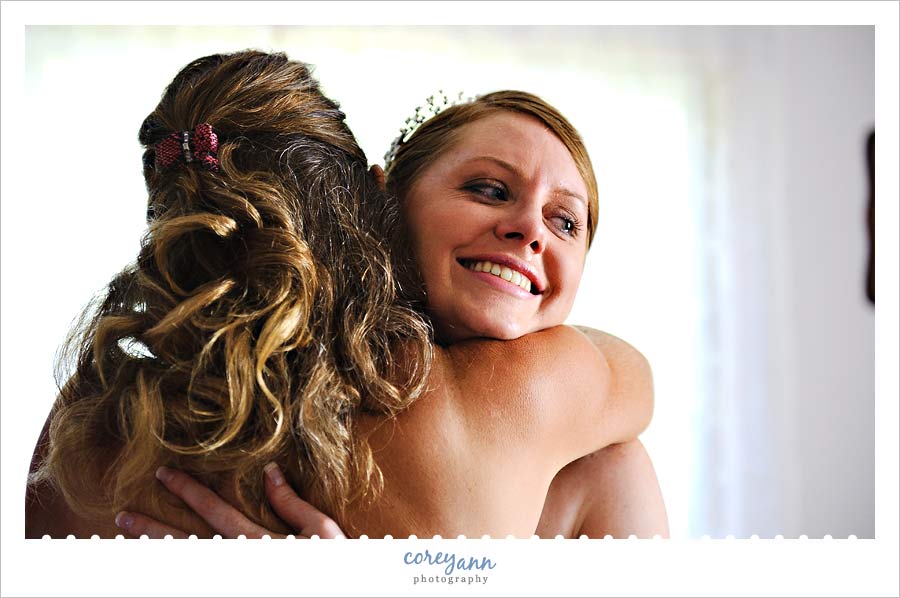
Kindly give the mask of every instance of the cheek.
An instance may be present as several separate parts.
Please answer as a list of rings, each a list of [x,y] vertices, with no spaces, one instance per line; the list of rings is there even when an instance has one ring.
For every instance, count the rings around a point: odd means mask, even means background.
[[[447,217],[438,210],[419,205],[415,205],[404,214],[408,232],[417,250],[432,251],[447,235],[448,222],[454,220]]]
[[[407,224],[417,261],[423,266],[436,267],[438,272],[447,272],[454,251],[467,243],[474,228],[465,213],[446,209],[419,209],[409,213]]]
[[[413,256],[419,265],[422,266],[425,257],[429,250],[429,237],[423,224],[421,216],[419,212],[409,210],[404,215],[405,219],[406,233],[411,243],[413,252]]]
[[[426,283],[434,279],[440,268],[440,257],[443,252],[441,240],[438,234],[431,234],[421,229],[417,229],[412,235],[414,256],[417,264],[421,271],[421,274]]]
[[[442,301],[448,281],[449,271],[449,250],[447,240],[438,230],[426,230],[413,221],[412,225],[417,226],[410,231],[410,237],[412,244],[413,257],[426,293],[426,305],[432,309],[437,307],[436,303]]]
[[[570,265],[568,276],[567,284],[574,296],[576,294],[583,276],[586,256],[582,254]]]
[[[576,295],[582,278],[584,266],[584,255],[565,256],[558,265],[558,273],[559,297],[562,303],[570,309]]]

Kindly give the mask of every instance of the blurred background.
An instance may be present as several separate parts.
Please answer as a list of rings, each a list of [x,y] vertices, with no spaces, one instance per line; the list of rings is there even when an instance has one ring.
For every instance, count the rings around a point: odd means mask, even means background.
[[[58,26],[25,28],[25,115],[29,132],[20,149],[28,154],[18,175],[29,181],[27,196],[3,199],[3,246],[29,255],[29,260],[4,259],[4,279],[29,292],[4,295],[4,332],[16,340],[16,351],[3,351],[4,371],[30,390],[13,408],[5,395],[4,410],[21,410],[22,445],[30,452],[56,394],[51,371],[55,353],[82,306],[137,254],[146,208],[137,130],[177,70],[198,56],[247,48],[280,51],[313,65],[326,93],[339,101],[371,164],[379,163],[407,116],[437,90],[472,95],[505,88],[531,90],[559,108],[583,134],[601,187],[599,228],[570,322],[591,326],[623,337],[646,355],[655,371],[655,418],[642,438],[655,465],[666,502],[673,538],[737,536],[875,536],[874,311],[865,294],[868,182],[864,147],[875,118],[874,28],[870,26],[772,27],[207,27]]]

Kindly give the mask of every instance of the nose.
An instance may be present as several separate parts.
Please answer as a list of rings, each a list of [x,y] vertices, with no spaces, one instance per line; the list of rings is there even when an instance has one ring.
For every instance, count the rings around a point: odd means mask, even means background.
[[[542,253],[546,247],[545,230],[542,211],[535,208],[515,210],[515,213],[506,213],[496,226],[495,231],[496,236],[503,240],[514,241],[517,246],[529,247],[533,253]]]

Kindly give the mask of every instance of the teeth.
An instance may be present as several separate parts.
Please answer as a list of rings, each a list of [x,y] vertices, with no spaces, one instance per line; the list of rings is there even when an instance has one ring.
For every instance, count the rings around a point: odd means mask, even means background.
[[[507,267],[498,265],[488,261],[471,262],[467,267],[475,272],[483,272],[492,274],[512,283],[530,292],[532,287],[531,281],[525,276],[518,272]]]

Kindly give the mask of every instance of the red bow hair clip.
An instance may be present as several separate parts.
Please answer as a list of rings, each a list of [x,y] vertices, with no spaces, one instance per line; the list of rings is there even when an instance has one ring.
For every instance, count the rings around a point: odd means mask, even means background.
[[[207,123],[201,123],[196,126],[193,131],[185,131],[168,135],[155,146],[155,169],[167,169],[180,162],[189,163],[198,163],[205,168],[218,173],[219,163],[217,158],[218,138],[211,125]]]

